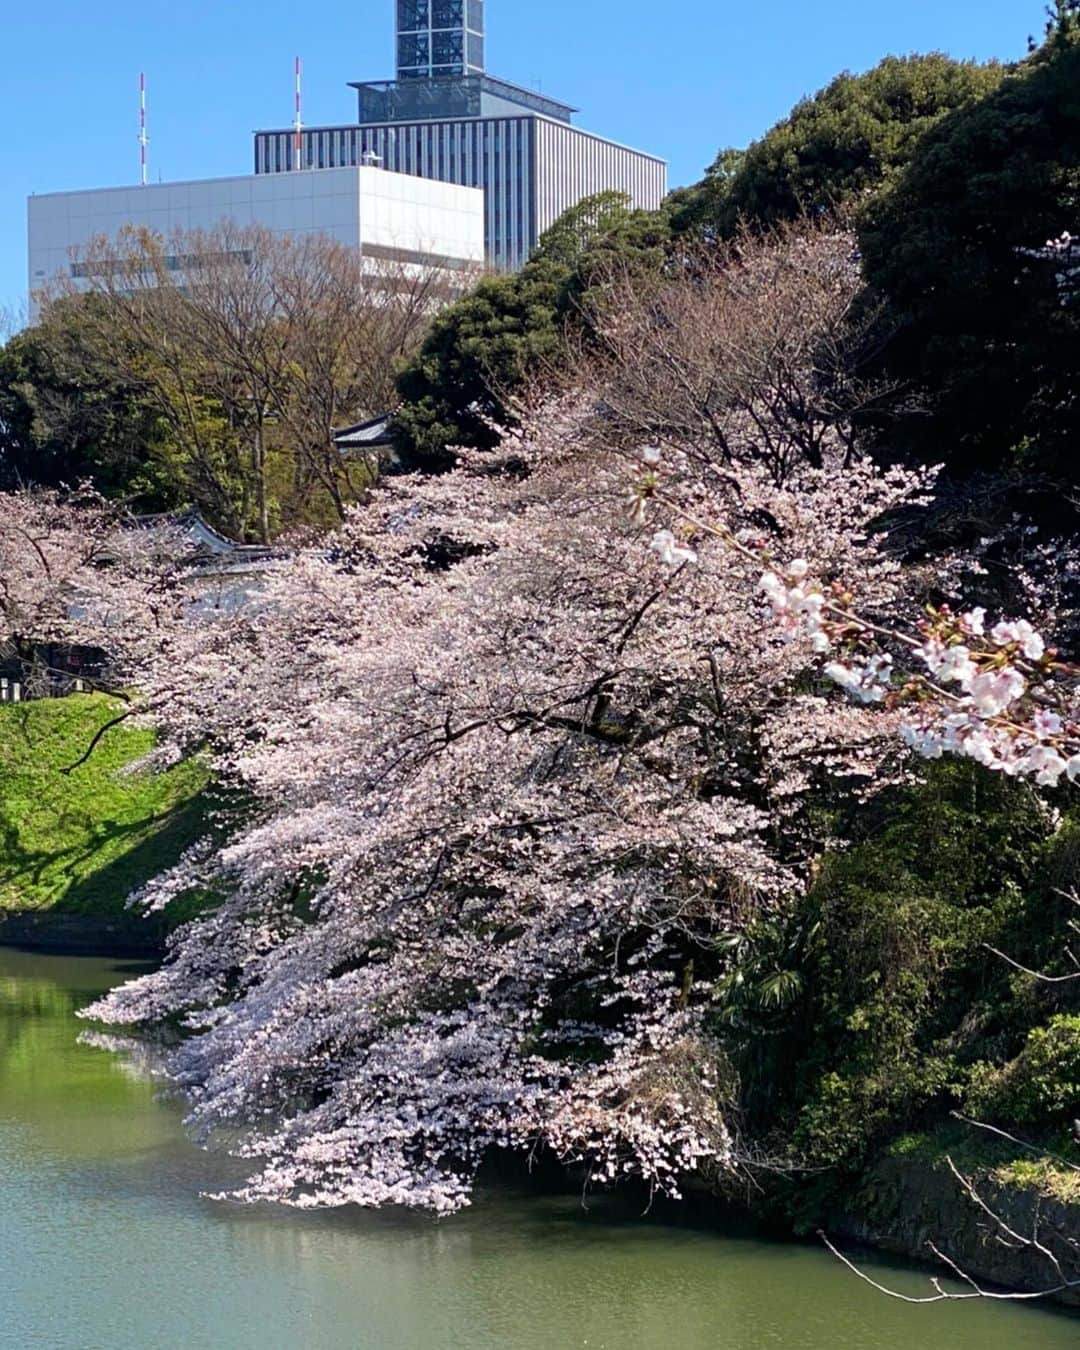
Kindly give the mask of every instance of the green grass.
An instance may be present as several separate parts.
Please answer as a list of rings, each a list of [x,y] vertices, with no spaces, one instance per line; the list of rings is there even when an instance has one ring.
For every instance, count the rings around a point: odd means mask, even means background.
[[[153,732],[123,724],[106,732],[85,764],[65,774],[85,753],[98,729],[123,710],[119,703],[101,696],[77,696],[0,707],[0,911],[37,911],[102,918],[123,916],[128,895],[172,861],[199,835],[205,810],[206,769],[196,761],[186,761],[161,774],[120,772],[154,746]]]
[[[886,1152],[891,1158],[919,1160],[943,1171],[947,1167],[946,1158],[950,1158],[962,1174],[977,1178],[987,1178],[1003,1186],[1035,1192],[1044,1197],[1068,1204],[1080,1204],[1080,1173],[1073,1168],[1080,1163],[1080,1150],[1065,1131],[1059,1137],[1032,1141],[1030,1149],[957,1121],[949,1121],[925,1133],[904,1135],[894,1140]]]
[[[1067,1204],[1080,1204],[1080,1173],[1064,1166],[1054,1158],[1033,1156],[1013,1160],[996,1168],[993,1174],[995,1179],[1002,1184],[1035,1191],[1044,1197]]]

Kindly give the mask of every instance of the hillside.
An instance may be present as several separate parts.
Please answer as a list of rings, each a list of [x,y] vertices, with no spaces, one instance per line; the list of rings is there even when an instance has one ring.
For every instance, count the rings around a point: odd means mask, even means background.
[[[100,695],[0,706],[0,911],[112,920],[129,917],[124,905],[129,894],[165,865],[176,859],[196,835],[203,810],[202,792],[208,778],[202,765],[188,761],[160,774],[122,771],[154,747],[152,731],[122,725],[107,731],[85,764],[71,769],[89,747],[97,731],[118,713],[121,705]]]

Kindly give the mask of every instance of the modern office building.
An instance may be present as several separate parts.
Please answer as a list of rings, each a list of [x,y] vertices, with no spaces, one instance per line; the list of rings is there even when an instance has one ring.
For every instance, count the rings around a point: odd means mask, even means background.
[[[237,177],[32,196],[28,203],[29,277],[31,299],[61,274],[78,284],[86,275],[80,255],[95,238],[114,238],[125,227],[146,227],[168,240],[176,231],[211,230],[226,220],[240,226],[259,225],[278,235],[328,234],[370,258],[470,272],[484,265],[484,197],[479,190],[360,165],[303,174]]]
[[[579,129],[572,124],[575,108],[486,75],[484,68],[484,0],[397,0],[397,80],[352,84],[359,96],[356,122],[302,130],[297,164],[294,128],[255,133],[255,171],[259,177],[374,163],[399,173],[484,189],[487,260],[498,269],[515,269],[525,261],[543,233],[564,211],[589,195],[608,190],[624,191],[635,208],[658,209],[666,193],[666,162]]]

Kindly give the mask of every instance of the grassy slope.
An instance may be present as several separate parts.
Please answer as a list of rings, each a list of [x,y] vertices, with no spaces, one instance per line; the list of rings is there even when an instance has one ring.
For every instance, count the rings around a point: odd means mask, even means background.
[[[107,732],[86,764],[66,775],[63,771],[83,755],[97,730],[122,708],[101,696],[76,696],[66,699],[0,706],[0,910],[34,910],[106,918],[122,915],[128,894],[174,860],[199,832],[206,772],[198,763],[186,762],[161,775],[123,775],[119,771],[153,746],[153,733],[123,725]]]
[[[1072,1205],[1080,1204],[1080,1175],[1068,1155],[1075,1155],[1075,1144],[1064,1130],[1058,1137],[1027,1147],[1006,1137],[997,1137],[961,1122],[949,1121],[925,1132],[900,1136],[889,1145],[885,1155],[894,1159],[911,1159],[934,1167],[948,1182],[948,1159],[952,1161],[963,1175],[1003,1186],[1036,1192],[1044,1198]],[[1046,1146],[1045,1154],[1038,1150]]]

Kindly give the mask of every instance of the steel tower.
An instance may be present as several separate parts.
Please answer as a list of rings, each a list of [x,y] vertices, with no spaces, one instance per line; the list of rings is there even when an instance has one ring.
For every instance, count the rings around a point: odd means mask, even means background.
[[[484,73],[484,0],[397,0],[397,76],[399,80],[436,79]]]

